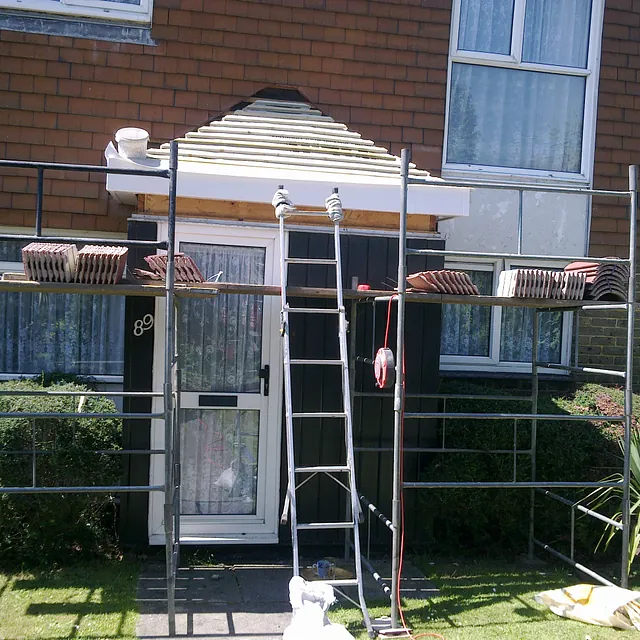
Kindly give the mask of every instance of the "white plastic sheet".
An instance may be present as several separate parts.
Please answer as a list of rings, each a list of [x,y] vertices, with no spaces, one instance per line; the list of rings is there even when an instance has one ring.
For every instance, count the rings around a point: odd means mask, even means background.
[[[535,596],[536,602],[546,605],[554,613],[560,616],[595,625],[613,627],[627,630],[640,629],[640,592],[628,590],[613,586],[597,586],[586,584],[580,584],[572,586],[540,593]]]

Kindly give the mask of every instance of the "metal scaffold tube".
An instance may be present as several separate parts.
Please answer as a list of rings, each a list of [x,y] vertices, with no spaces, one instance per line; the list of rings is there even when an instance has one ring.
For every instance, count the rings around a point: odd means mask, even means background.
[[[165,458],[165,499],[164,520],[166,553],[167,605],[169,636],[175,635],[175,591],[174,540],[174,510],[173,437],[174,403],[172,377],[173,377],[175,326],[174,290],[175,278],[175,225],[177,178],[178,144],[176,140],[171,142],[169,167],[170,173],[166,276],[165,281],[165,341],[164,364],[164,417],[165,425],[164,436]]]
[[[532,414],[538,414],[539,377],[538,374],[537,361],[539,338],[539,315],[538,310],[534,310],[533,315],[532,340],[531,352],[532,372],[531,398],[532,408]],[[528,548],[528,558],[531,563],[534,559],[535,523],[535,502],[536,494],[535,489],[532,489],[530,495],[529,531]],[[530,458],[531,469],[530,476],[532,483],[536,481],[537,447],[537,430],[538,422],[537,418],[532,418],[531,423],[530,450],[531,451]]]
[[[621,508],[622,518],[622,551],[621,584],[622,588],[628,588],[629,570],[629,549],[631,522],[630,505],[630,478],[631,440],[633,404],[633,357],[634,321],[636,294],[636,260],[638,184],[638,165],[631,165],[629,169],[629,189],[631,196],[629,206],[629,259],[630,265],[628,291],[627,324],[627,349],[626,356],[624,404],[625,425],[624,442],[623,483],[623,495]]]
[[[397,317],[396,376],[394,392],[394,432],[392,520],[394,527],[392,531],[392,576],[391,621],[393,629],[398,627],[399,619],[401,542],[402,532],[402,442],[404,403],[404,339],[406,280],[406,260],[408,181],[410,154],[409,149],[403,149],[401,155],[401,192],[399,237]]]

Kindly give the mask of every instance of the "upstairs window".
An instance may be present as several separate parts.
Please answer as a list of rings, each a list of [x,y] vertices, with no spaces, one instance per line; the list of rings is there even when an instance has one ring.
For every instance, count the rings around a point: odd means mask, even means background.
[[[152,0],[0,0],[0,8],[12,9],[18,11],[39,12],[61,16],[92,18],[115,22],[125,22],[151,24]]]
[[[597,82],[604,0],[454,0],[448,79],[448,90],[444,158],[444,172],[451,173],[473,171],[489,174],[525,176],[590,182],[593,163]]]

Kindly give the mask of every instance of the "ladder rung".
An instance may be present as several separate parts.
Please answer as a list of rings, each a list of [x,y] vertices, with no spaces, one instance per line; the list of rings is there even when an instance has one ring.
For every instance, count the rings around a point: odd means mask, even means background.
[[[358,579],[331,579],[327,580],[323,579],[322,582],[334,586],[358,586]]]
[[[292,418],[346,418],[346,413],[342,412],[303,412],[299,413],[292,413]]]
[[[342,360],[334,360],[312,359],[291,359],[288,364],[301,365],[342,365],[344,364]]]
[[[354,528],[354,522],[320,522],[318,523],[306,523],[298,524],[297,527],[300,530],[314,530],[343,529],[347,529]]]
[[[346,466],[333,466],[323,466],[301,467],[296,468],[295,471],[297,473],[319,473],[323,472],[327,473],[338,472],[350,472],[350,467]]]
[[[319,259],[307,258],[286,258],[286,262],[292,264],[322,265],[333,265],[337,263],[336,259],[326,258]]]
[[[306,308],[302,307],[296,308],[287,307],[283,310],[287,313],[295,313],[318,314],[339,314],[341,310],[333,308]]]

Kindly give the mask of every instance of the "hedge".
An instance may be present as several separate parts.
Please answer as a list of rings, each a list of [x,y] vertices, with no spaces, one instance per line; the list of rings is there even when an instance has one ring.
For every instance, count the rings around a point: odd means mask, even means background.
[[[28,454],[10,454],[11,451],[31,451],[34,432],[36,447],[36,481],[38,486],[50,487],[57,486],[112,485],[121,483],[120,456],[90,453],[91,450],[112,450],[121,448],[122,424],[118,418],[85,419],[48,417],[33,420],[26,418],[0,418],[0,487],[32,486],[32,456]],[[114,550],[116,541],[116,509],[114,496],[107,494],[4,494],[0,495],[0,566],[67,563],[75,558],[108,554]],[[100,396],[68,397],[16,396],[0,395],[0,412],[49,412],[54,413],[77,412],[80,407],[83,413],[114,413],[117,409],[112,401]],[[29,380],[0,383],[0,390],[43,390],[39,383]],[[71,382],[48,385],[47,391],[87,391],[87,386]]]
[[[420,491],[420,512],[424,533],[424,545],[429,552],[452,556],[469,555],[512,556],[526,553],[529,527],[530,489],[449,489]],[[560,481],[597,481],[621,467],[616,427],[610,423],[539,421],[537,431],[537,480]],[[432,455],[422,467],[421,480],[450,482],[473,481],[513,481],[513,456],[509,454],[460,453]],[[495,420],[451,420],[446,423],[448,448],[498,449],[507,450],[513,447],[514,432],[513,421]],[[536,537],[569,555],[570,508],[542,496],[537,496],[535,524]],[[538,406],[538,413],[600,413],[597,399],[609,393],[606,388],[587,384],[573,394],[541,394]],[[447,411],[495,413],[531,413],[531,403],[515,401],[448,400]],[[591,518],[576,517],[576,553],[582,557],[591,556],[602,531],[601,524]],[[446,393],[471,394],[523,393],[462,381],[444,382],[442,391]],[[530,480],[530,456],[519,455],[515,478],[520,481]],[[528,449],[530,445],[530,421],[521,421],[518,426],[518,449]],[[557,490],[558,495],[577,500],[586,494],[585,490]]]

